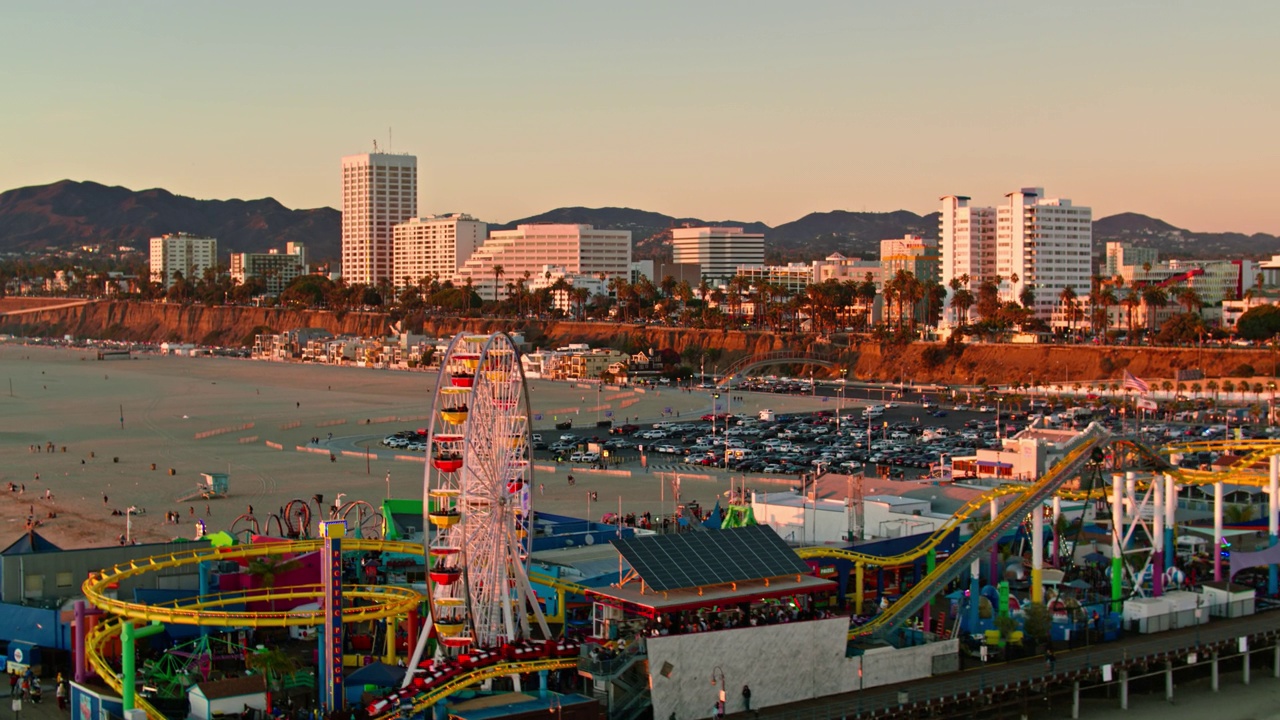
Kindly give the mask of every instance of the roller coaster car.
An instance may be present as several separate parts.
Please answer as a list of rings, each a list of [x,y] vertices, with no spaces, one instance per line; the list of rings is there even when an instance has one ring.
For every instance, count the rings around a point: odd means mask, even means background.
[[[555,642],[555,645],[551,649],[550,656],[559,658],[568,657],[577,657],[580,653],[580,643],[573,641],[561,639]]]

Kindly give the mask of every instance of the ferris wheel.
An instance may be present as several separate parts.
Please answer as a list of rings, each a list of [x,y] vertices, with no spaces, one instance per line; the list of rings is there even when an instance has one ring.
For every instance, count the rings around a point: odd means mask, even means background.
[[[434,627],[439,652],[457,653],[471,647],[492,647],[531,636],[530,613],[544,636],[549,637],[546,622],[527,577],[527,567],[532,533],[530,427],[527,395],[517,349],[507,334],[463,335],[456,336],[442,357],[433,407],[424,484],[424,514],[428,568],[430,613],[425,627]],[[413,657],[415,663],[421,658],[429,634],[423,631]]]

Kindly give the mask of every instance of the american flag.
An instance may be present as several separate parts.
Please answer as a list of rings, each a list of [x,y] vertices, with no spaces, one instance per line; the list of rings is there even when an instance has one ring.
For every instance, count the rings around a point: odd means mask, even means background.
[[[1126,389],[1132,389],[1144,394],[1150,393],[1149,384],[1126,370],[1125,369],[1123,377],[1123,387]]]

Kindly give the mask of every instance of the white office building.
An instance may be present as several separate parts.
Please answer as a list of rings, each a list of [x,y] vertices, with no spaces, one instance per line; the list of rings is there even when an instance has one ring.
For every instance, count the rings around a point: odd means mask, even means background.
[[[487,224],[465,213],[414,218],[393,227],[393,283],[398,290],[417,284],[425,278],[435,278],[441,281],[451,280],[462,266],[485,241],[487,236]]]
[[[464,284],[469,278],[473,286],[483,299],[503,299],[508,295],[507,285],[525,277],[526,271],[531,281],[541,274],[545,280],[548,266],[559,268],[567,275],[585,275],[601,278],[606,285],[613,278],[629,280],[632,248],[630,231],[596,229],[590,225],[568,224],[530,224],[518,226],[515,230],[492,231],[487,241],[470,256],[457,271],[454,278],[455,284]],[[495,270],[500,267],[501,275],[495,278]]]
[[[1064,287],[1072,287],[1079,296],[1087,295],[1090,289],[1092,253],[1091,208],[1075,206],[1067,199],[1046,197],[1043,188],[1024,188],[1006,195],[1006,203],[996,208],[970,206],[968,196],[943,196],[939,232],[939,244],[942,284],[947,287],[953,278],[969,277],[969,289],[975,293],[984,280],[1001,278],[1000,295],[1002,301],[1020,302],[1023,287],[1032,286],[1035,292],[1034,309],[1038,317],[1049,321],[1059,303],[1058,297]]]
[[[152,280],[161,284],[167,289],[173,285],[176,278],[175,273],[181,273],[182,277],[193,282],[201,277],[207,268],[215,267],[217,258],[217,241],[213,238],[196,236],[184,233],[176,233],[150,239],[150,271]]]
[[[417,215],[417,168],[415,156],[406,154],[370,153],[343,157],[342,162],[342,277],[350,284],[362,283],[371,285],[393,280],[393,227]]]
[[[701,267],[701,278],[708,281],[726,281],[733,277],[739,266],[763,266],[764,256],[764,235],[760,233],[746,233],[742,227],[688,227],[672,229],[673,262],[677,264],[695,264]]]

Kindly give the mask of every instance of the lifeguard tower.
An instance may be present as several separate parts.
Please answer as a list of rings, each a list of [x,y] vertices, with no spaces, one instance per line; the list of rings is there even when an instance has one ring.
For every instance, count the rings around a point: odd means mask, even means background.
[[[192,492],[178,499],[177,502],[184,502],[200,498],[204,499],[223,498],[227,497],[229,490],[229,473],[200,473],[201,480]]]

